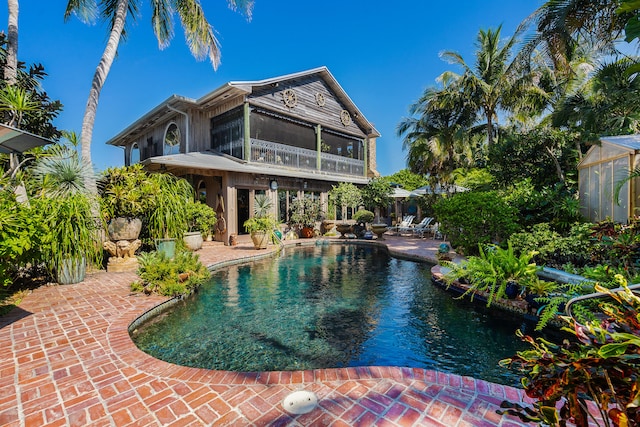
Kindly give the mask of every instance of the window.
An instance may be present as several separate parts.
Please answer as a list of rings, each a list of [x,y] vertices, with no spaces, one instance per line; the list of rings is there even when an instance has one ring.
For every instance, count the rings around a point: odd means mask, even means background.
[[[364,156],[363,141],[354,137],[350,137],[323,129],[322,134],[323,147],[327,147],[323,151],[328,153],[360,160],[364,160]]]
[[[129,164],[131,165],[140,162],[140,150],[137,142],[134,142],[131,147],[130,154]]]
[[[197,186],[197,197],[198,201],[204,204],[207,204],[207,193],[205,181],[200,180]]]
[[[180,147],[181,137],[179,129],[175,123],[171,123],[167,129],[165,133],[164,142],[164,155],[171,155],[180,153]]]
[[[311,124],[305,124],[282,117],[276,117],[255,111],[251,115],[251,138],[271,142],[313,150],[317,149],[315,129]]]
[[[211,119],[211,148],[225,154],[231,155],[237,158],[243,158],[244,148],[244,121],[242,109],[235,109]]]

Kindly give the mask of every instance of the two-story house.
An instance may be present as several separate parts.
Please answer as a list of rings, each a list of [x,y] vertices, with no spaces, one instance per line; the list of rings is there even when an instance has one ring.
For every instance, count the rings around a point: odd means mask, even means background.
[[[216,240],[227,242],[230,234],[244,232],[242,224],[253,213],[253,201],[256,194],[267,194],[274,202],[274,214],[282,222],[287,222],[290,204],[296,197],[310,197],[321,200],[326,208],[328,191],[339,182],[366,184],[370,177],[377,176],[375,157],[375,142],[379,133],[356,106],[325,66],[315,69],[259,81],[230,82],[196,100],[176,95],[171,96],[106,143],[124,148],[125,165],[141,162],[149,171],[164,171],[189,179],[201,200],[215,208],[221,221]]]

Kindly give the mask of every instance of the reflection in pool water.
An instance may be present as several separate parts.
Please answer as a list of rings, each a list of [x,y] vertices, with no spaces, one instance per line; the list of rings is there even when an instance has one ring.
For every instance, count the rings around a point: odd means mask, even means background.
[[[215,271],[210,282],[201,287],[199,292],[133,333],[134,342],[144,351],[160,359],[181,365],[214,369],[244,371],[291,370],[353,366],[405,366],[441,370],[510,385],[519,385],[518,376],[498,366],[496,362],[524,348],[514,334],[523,321],[503,313],[490,312],[480,305],[456,299],[431,283],[430,265],[392,258],[382,249],[370,246],[346,245],[331,245],[290,249],[279,257],[225,268]]]

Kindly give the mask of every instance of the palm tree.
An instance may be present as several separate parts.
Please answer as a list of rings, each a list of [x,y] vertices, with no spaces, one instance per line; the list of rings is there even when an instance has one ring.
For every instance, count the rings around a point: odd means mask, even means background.
[[[6,53],[6,66],[4,70],[4,78],[7,85],[14,85],[17,80],[18,65],[17,61],[18,41],[18,17],[19,9],[18,0],[8,0],[8,33]]]
[[[99,97],[117,51],[120,41],[126,37],[125,26],[128,18],[135,19],[141,0],[69,0],[65,14],[65,20],[75,13],[83,22],[92,22],[98,14],[111,24],[107,43],[94,75],[84,115],[81,132],[81,146],[82,160],[92,168],[91,151],[92,135]],[[152,25],[161,49],[166,47],[174,34],[174,15],[177,13],[182,24],[189,48],[196,59],[201,60],[208,57],[216,70],[220,60],[219,43],[215,37],[213,28],[206,19],[199,0],[152,0]],[[242,9],[250,20],[254,0],[227,0],[232,9]],[[86,183],[92,194],[97,194],[96,181]]]
[[[398,136],[403,136],[403,147],[408,150],[407,161],[410,170],[418,174],[436,176],[444,181],[448,179],[449,174],[458,167],[468,165],[473,162],[473,155],[468,144],[468,131],[475,121],[476,115],[470,103],[466,101],[455,80],[450,79],[448,75],[444,75],[439,78],[443,88],[427,88],[421,98],[409,108],[412,117],[406,118],[399,124],[397,130]]]
[[[453,72],[446,72],[442,75],[448,79],[455,80],[467,98],[467,102],[474,106],[477,111],[481,112],[485,122],[488,148],[492,146],[497,130],[498,111],[502,110],[507,111],[512,110],[517,106],[520,95],[527,84],[526,79],[522,79],[516,62],[512,60],[511,53],[516,41],[515,35],[502,44],[500,39],[501,27],[496,30],[480,30],[477,39],[477,49],[475,55],[475,63],[472,67],[465,61],[459,53],[451,51],[441,52],[441,57],[451,63],[460,66],[463,70],[463,74],[459,75]]]
[[[537,51],[541,52],[552,61],[554,69],[559,73],[571,73],[570,64],[575,58],[579,46],[586,41],[592,45],[597,52],[604,54],[611,54],[616,52],[615,41],[620,39],[623,29],[631,14],[627,12],[621,13],[616,12],[620,4],[619,0],[549,0],[522,22],[520,31],[532,30],[519,56],[528,60]]]
[[[598,136],[604,134],[627,134],[640,132],[640,76],[636,73],[629,73],[628,69],[636,63],[636,59],[630,58],[620,60],[601,65],[583,90],[567,98],[553,113],[553,125],[558,126],[567,126],[578,130],[587,136]]]

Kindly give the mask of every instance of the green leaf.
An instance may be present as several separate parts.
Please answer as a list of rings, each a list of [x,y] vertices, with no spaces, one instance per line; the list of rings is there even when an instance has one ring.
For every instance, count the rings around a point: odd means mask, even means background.
[[[628,347],[629,343],[628,342],[624,343],[612,343],[603,345],[598,351],[598,355],[604,358],[618,357],[624,354]]]
[[[633,16],[635,17],[630,18],[628,22],[626,23],[625,28],[625,41],[630,42],[639,37],[640,37],[640,20],[638,16]]]

